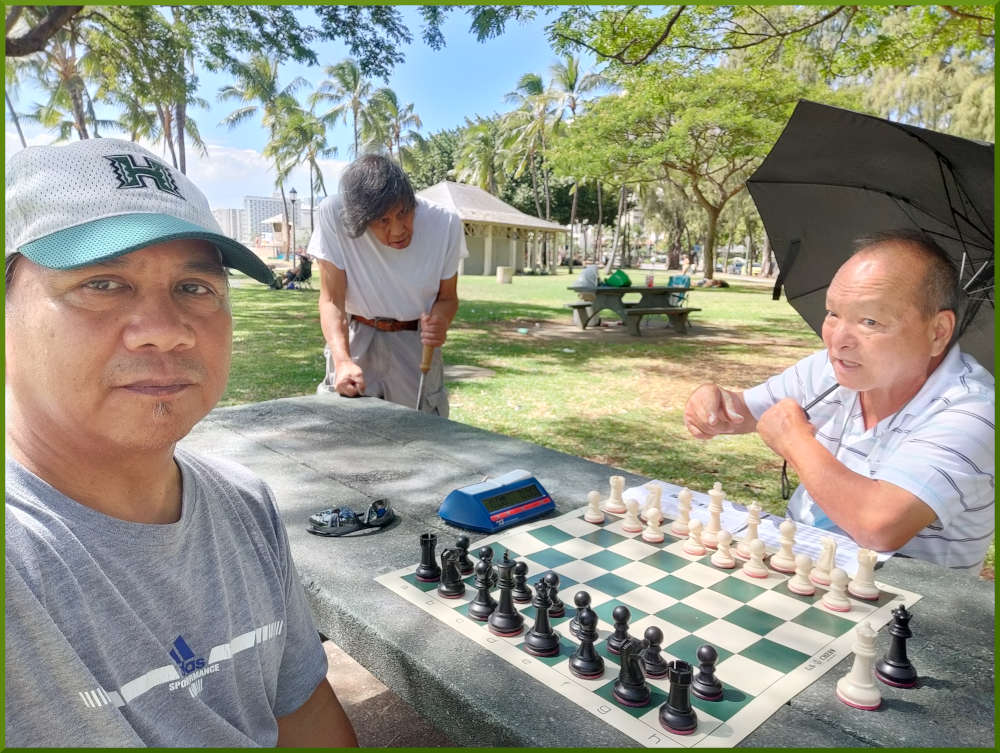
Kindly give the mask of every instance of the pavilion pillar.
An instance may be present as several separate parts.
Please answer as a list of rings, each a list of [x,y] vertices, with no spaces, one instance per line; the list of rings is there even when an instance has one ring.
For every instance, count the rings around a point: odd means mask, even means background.
[[[496,272],[493,263],[493,224],[487,224],[484,243],[483,275],[488,276],[492,275]]]

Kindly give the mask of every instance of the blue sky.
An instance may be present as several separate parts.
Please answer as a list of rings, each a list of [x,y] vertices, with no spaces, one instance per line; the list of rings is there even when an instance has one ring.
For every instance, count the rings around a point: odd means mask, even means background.
[[[422,133],[426,134],[464,124],[464,118],[507,111],[504,95],[515,88],[518,77],[527,72],[536,72],[548,79],[548,67],[557,60],[546,39],[544,28],[554,15],[543,15],[529,24],[510,26],[503,36],[479,44],[468,30],[468,17],[457,10],[449,15],[443,28],[447,47],[437,52],[422,43],[416,7],[400,7],[415,42],[405,47],[406,62],[396,68],[388,82],[404,104],[412,102],[423,123]],[[205,191],[213,207],[239,207],[244,194],[270,195],[274,188],[274,174],[260,155],[267,138],[257,118],[231,130],[219,124],[223,117],[238,105],[234,102],[219,103],[216,92],[230,80],[223,74],[199,72],[200,96],[209,102],[209,108],[192,112],[210,152],[207,159],[188,149],[189,176]],[[313,68],[286,63],[280,70],[283,84],[299,75],[316,87],[324,78],[321,67],[339,62],[348,55],[343,44],[329,43],[316,47],[321,65]],[[340,124],[328,132],[329,142],[339,148],[338,159],[324,164],[328,191],[333,192],[352,139],[350,124]],[[29,124],[22,124],[29,144],[52,144],[55,136]],[[308,197],[308,184],[304,168],[295,172],[286,187],[295,186],[302,198]],[[19,111],[27,110],[41,95],[25,86],[21,90],[16,106]],[[5,131],[6,156],[21,148],[8,115]],[[593,58],[584,57],[585,69],[593,68]],[[375,86],[387,85],[380,79],[374,80]],[[301,101],[307,94],[300,92]]]

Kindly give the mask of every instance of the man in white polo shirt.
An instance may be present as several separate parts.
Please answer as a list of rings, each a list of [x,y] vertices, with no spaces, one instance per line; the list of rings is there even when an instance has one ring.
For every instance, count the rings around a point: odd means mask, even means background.
[[[341,178],[339,194],[323,201],[308,251],[319,263],[321,285],[319,304],[321,324],[326,342],[327,373],[318,391],[332,391],[349,397],[370,395],[415,408],[423,346],[440,348],[458,308],[457,275],[460,260],[467,255],[462,221],[456,214],[416,197],[405,173],[395,162],[381,155],[365,155],[350,165]],[[435,350],[424,388],[420,410],[448,417],[448,406],[440,350]]]
[[[685,409],[685,424],[696,438],[754,431],[794,468],[801,482],[788,504],[788,514],[797,521],[845,533],[862,546],[879,551],[893,551],[953,568],[978,572],[994,533],[994,377],[953,341],[958,303],[957,275],[945,252],[922,234],[897,230],[860,241],[857,252],[838,270],[827,291],[827,311],[822,333],[826,349],[802,360],[765,383],[741,392],[706,383],[692,393]],[[803,407],[835,385],[839,386],[804,414]]]

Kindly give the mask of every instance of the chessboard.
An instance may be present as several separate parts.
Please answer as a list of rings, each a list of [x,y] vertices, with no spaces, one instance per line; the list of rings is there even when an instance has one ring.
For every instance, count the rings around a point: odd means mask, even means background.
[[[437,583],[420,581],[414,574],[422,551],[415,540],[415,565],[376,577],[377,581],[442,623],[506,661],[646,747],[734,747],[778,709],[852,652],[856,627],[865,620],[877,631],[891,621],[891,610],[903,602],[909,609],[921,596],[876,582],[880,593],[876,600],[850,599],[850,610],[834,612],[821,605],[823,586],[812,596],[800,596],[787,589],[789,576],[769,568],[766,578],[750,577],[739,568],[723,569],[711,564],[710,551],[701,557],[684,552],[684,539],[672,535],[665,524],[663,543],[650,543],[622,528],[622,516],[607,514],[603,523],[593,524],[584,520],[585,507],[556,517],[543,518],[475,542],[472,555],[486,545],[492,550],[494,565],[507,555],[527,565],[529,586],[551,570],[559,576],[559,597],[565,604],[565,616],[549,620],[559,639],[558,655],[538,658],[524,650],[525,636],[534,622],[536,609],[529,604],[516,605],[525,618],[524,633],[508,639],[491,633],[486,623],[470,618],[467,611],[476,594],[473,574],[465,576],[466,592],[456,599],[438,595]],[[706,701],[690,696],[697,716],[697,728],[686,736],[667,731],[659,722],[658,709],[668,699],[668,679],[646,678],[652,699],[647,707],[634,708],[618,703],[611,692],[620,670],[620,656],[608,651],[607,640],[613,631],[613,609],[624,604],[630,612],[629,634],[640,641],[650,625],[663,630],[662,655],[668,662],[678,658],[698,668],[697,648],[710,643],[718,653],[715,675],[725,686],[722,700]],[[596,679],[581,679],[569,671],[569,660],[579,643],[568,628],[575,613],[574,594],[585,589],[598,618],[596,650],[605,660],[604,675]],[[438,552],[455,544],[442,539]],[[840,705],[832,693],[830,703]]]

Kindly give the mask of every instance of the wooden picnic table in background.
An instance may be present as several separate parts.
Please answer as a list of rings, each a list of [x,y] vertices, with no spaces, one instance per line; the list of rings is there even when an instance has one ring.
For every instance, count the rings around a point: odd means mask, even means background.
[[[676,331],[683,334],[687,332],[687,319],[690,312],[701,309],[681,306],[691,288],[687,286],[644,286],[614,287],[610,286],[582,287],[569,286],[568,289],[582,295],[593,295],[593,300],[580,300],[565,304],[573,310],[574,321],[582,331],[604,310],[612,310],[628,328],[631,334],[638,336],[641,319],[647,315],[666,315]],[[637,302],[625,301],[624,297],[629,294],[637,294],[641,297]]]

